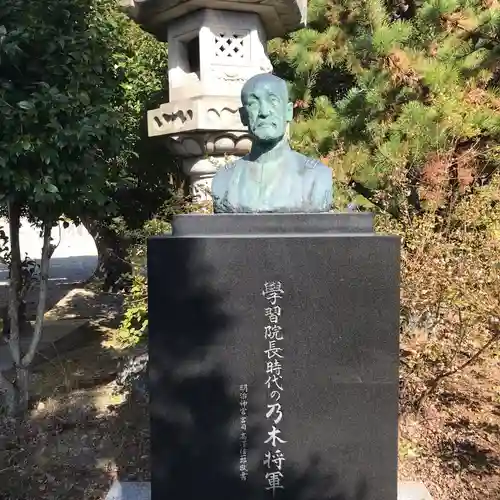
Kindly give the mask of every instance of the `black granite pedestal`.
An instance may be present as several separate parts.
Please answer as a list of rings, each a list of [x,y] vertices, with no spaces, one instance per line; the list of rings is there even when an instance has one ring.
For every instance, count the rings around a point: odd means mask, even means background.
[[[274,498],[292,500],[397,500],[397,413],[399,290],[399,241],[397,237],[374,235],[370,214],[275,214],[271,215],[188,215],[175,218],[172,235],[150,239],[148,249],[150,370],[152,462],[152,500],[261,500]]]

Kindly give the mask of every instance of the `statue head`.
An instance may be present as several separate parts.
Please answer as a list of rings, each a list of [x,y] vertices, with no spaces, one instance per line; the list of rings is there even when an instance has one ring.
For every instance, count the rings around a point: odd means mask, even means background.
[[[285,81],[271,74],[265,73],[253,76],[244,85],[241,92],[242,107],[240,113],[242,123],[246,126],[257,141],[264,143],[278,143],[286,133],[287,124],[293,119],[293,104],[288,101],[288,91]]]

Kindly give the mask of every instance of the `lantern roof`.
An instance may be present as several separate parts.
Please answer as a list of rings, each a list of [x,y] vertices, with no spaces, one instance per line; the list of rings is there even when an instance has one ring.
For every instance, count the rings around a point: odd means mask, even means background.
[[[256,13],[260,17],[268,38],[269,39],[282,36],[305,25],[306,20],[307,0],[122,0],[122,4],[128,15],[146,30],[156,36],[159,40],[166,41],[168,25],[180,18],[202,9],[209,9],[229,11]]]

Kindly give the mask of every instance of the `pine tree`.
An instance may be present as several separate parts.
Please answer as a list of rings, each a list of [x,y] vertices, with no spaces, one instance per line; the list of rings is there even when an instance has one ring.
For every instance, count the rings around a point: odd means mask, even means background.
[[[278,72],[289,81],[297,112],[296,122],[292,128],[293,145],[308,154],[319,156],[332,167],[341,195],[337,200],[339,207],[354,198],[382,207],[398,218],[405,206],[413,213],[424,211],[429,204],[445,204],[472,186],[486,182],[500,165],[500,4],[495,0],[465,0],[393,1],[386,4],[380,0],[313,0],[310,5],[308,27],[270,43],[270,51]]]

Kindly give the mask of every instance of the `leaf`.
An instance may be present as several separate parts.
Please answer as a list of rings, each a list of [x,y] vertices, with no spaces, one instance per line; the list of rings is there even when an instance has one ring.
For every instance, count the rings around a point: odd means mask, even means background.
[[[90,104],[90,100],[89,95],[85,92],[81,92],[80,94],[80,98],[82,103],[87,106]]]
[[[32,102],[28,101],[19,101],[17,104],[18,107],[24,110],[30,110],[34,108],[34,106]]]
[[[47,165],[50,164],[51,159],[49,154],[46,153],[48,152],[42,151],[40,154],[43,162],[47,164]]]
[[[58,193],[59,191],[60,190],[56,186],[52,184],[48,184],[46,188],[47,192],[52,193]]]

